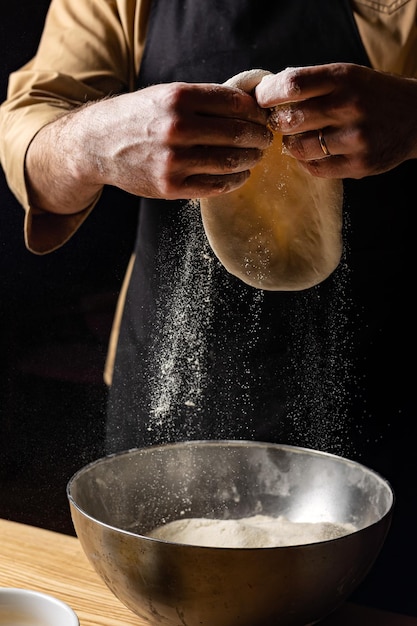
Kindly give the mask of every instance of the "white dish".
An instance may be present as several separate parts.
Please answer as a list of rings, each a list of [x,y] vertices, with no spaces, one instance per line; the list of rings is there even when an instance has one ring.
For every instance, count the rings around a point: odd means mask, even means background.
[[[68,605],[54,597],[47,594],[31,590],[16,588],[0,588],[0,626],[79,626],[79,621],[75,612]]]

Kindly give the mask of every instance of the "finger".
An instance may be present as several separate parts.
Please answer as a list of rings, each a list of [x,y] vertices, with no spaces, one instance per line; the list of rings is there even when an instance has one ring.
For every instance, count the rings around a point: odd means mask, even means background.
[[[359,178],[364,175],[349,158],[344,155],[337,155],[335,156],[331,156],[325,159],[320,159],[298,162],[301,168],[308,172],[315,177],[324,178],[342,179],[347,178]]]
[[[283,138],[283,150],[288,154],[301,161],[319,160],[337,154],[336,143],[333,142],[333,138],[330,131],[320,129],[313,131],[285,136]]]
[[[291,134],[305,132],[332,125],[337,126],[347,122],[352,114],[345,105],[341,104],[333,94],[330,95],[318,97],[307,100],[300,103],[291,103],[278,106],[272,109],[268,122],[270,130],[279,132],[283,134]]]
[[[366,144],[357,129],[351,128],[337,128],[330,126],[303,133],[283,136],[282,143],[286,153],[301,161],[308,161],[318,159],[322,159],[328,156],[338,156],[343,155],[351,161],[359,156],[363,156],[367,154],[365,148]]]
[[[251,122],[239,120],[240,119],[198,115],[186,118],[183,123],[176,122],[175,129],[176,137],[171,138],[172,144],[176,143],[187,146],[195,146],[197,141],[199,145],[232,147],[253,148],[264,150],[270,145],[273,139],[272,132],[265,126]]]
[[[177,175],[184,176],[184,171],[187,178],[189,175],[221,175],[239,173],[250,170],[259,162],[263,154],[262,150],[252,149],[210,148],[206,146],[201,146],[185,151],[181,151],[174,168]]]
[[[329,64],[309,67],[293,68],[288,68],[274,75],[273,74],[265,76],[257,86],[255,90],[255,98],[260,107],[270,108],[280,104],[292,102],[297,102],[311,98],[325,95],[332,92],[335,87],[335,75],[337,76],[340,71],[337,64]]]
[[[190,104],[195,113],[202,115],[215,116],[219,116],[229,118],[235,118],[249,121],[266,126],[268,116],[268,112],[258,106],[255,97],[240,89],[216,84],[192,84],[187,86],[187,96],[190,100]]]
[[[170,199],[199,199],[219,195],[233,191],[239,188],[246,182],[250,175],[249,171],[226,175],[215,175],[213,176],[200,174],[191,176],[184,180],[178,191],[174,194],[172,194]]]

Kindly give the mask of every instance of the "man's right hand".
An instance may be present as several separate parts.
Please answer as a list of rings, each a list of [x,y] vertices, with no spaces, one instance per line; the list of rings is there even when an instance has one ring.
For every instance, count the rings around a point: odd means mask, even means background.
[[[89,205],[105,185],[112,185],[138,196],[169,199],[188,199],[213,196],[233,190],[242,185],[272,140],[272,133],[267,129],[268,112],[260,108],[252,96],[240,90],[216,84],[171,83],[152,86],[132,93],[111,97],[80,107],[43,128],[33,140],[28,150],[26,164],[28,186],[32,205],[51,212],[66,214],[76,213]]]

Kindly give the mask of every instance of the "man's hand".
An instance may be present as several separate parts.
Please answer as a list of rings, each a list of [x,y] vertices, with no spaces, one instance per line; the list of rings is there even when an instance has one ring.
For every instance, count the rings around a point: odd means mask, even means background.
[[[253,97],[240,90],[215,84],[172,83],[152,86],[136,92],[105,99],[79,108],[43,128],[29,147],[26,164],[28,185],[33,204],[45,210],[61,213],[75,213],[88,205],[104,185],[116,186],[132,194],[149,197],[171,199],[188,199],[211,196],[236,189],[246,181],[251,169],[259,160],[273,138],[267,126],[269,112],[259,107]]]
[[[287,69],[277,74],[264,77],[254,92],[259,105],[273,110],[270,120],[270,127],[284,135],[284,147],[288,153],[298,160],[303,167],[315,176],[341,178],[360,178],[388,171],[406,160],[417,157],[417,125],[415,121],[415,112],[417,108],[417,80],[392,75],[356,65],[336,63],[327,65]],[[320,143],[319,130],[323,135]]]

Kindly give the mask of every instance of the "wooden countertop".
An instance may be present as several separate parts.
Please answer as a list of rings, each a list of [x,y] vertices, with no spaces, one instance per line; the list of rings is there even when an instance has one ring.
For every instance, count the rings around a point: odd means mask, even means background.
[[[78,540],[73,537],[18,523],[0,519],[0,586],[26,588],[48,593],[69,604],[77,613],[81,626],[150,626],[123,606],[96,574],[83,552]],[[384,612],[351,604],[347,604],[321,623],[321,626],[368,626],[376,624],[380,626],[417,626],[417,618]]]

